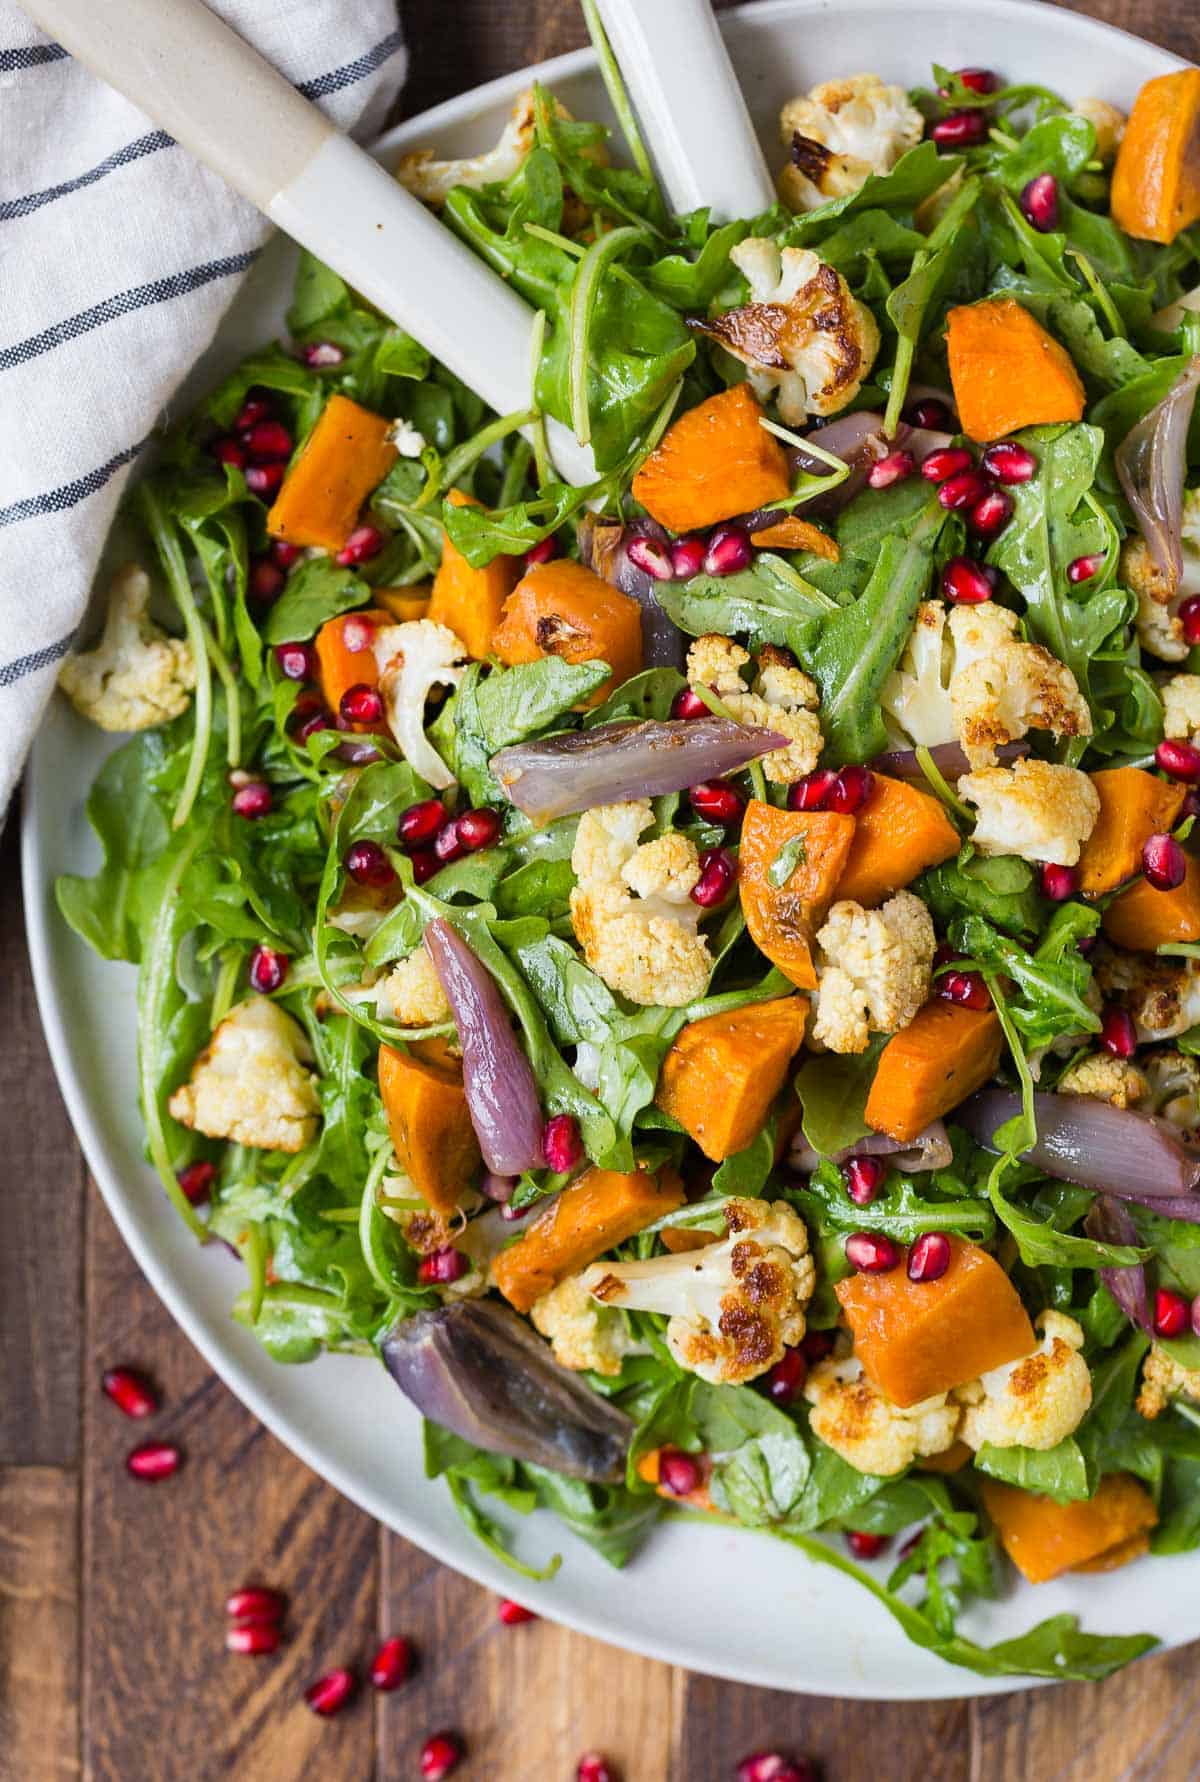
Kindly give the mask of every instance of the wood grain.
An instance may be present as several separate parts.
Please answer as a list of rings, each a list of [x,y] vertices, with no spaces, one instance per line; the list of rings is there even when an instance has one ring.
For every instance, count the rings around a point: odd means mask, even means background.
[[[65,1468],[0,1466],[0,1735],[0,1774],[25,1782],[61,1782],[77,1774],[80,1724],[79,1681],[80,1606],[77,1528],[78,1492],[76,1476]]]

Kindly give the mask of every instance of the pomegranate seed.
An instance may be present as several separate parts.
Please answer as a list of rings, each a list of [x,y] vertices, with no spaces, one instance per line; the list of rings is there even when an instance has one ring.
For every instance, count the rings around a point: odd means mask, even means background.
[[[271,416],[271,402],[263,397],[249,397],[245,402],[235,418],[233,425],[236,432],[244,432]]]
[[[358,683],[348,689],[342,696],[339,707],[339,715],[349,724],[372,724],[380,721],[384,714],[383,700],[377,688],[364,683]]]
[[[1103,1010],[1101,1020],[1100,1043],[1109,1052],[1118,1058],[1127,1059],[1135,1054],[1137,1043],[1136,1028],[1132,1017],[1126,1008],[1110,1003]]]
[[[948,1237],[942,1232],[932,1232],[921,1235],[911,1246],[907,1266],[908,1279],[915,1283],[925,1283],[935,1281],[944,1276],[949,1267],[952,1253]]]
[[[304,1699],[312,1711],[321,1717],[331,1717],[342,1710],[355,1692],[356,1682],[352,1672],[345,1668],[337,1668],[316,1680],[305,1690]]]
[[[1078,892],[1080,885],[1080,875],[1077,868],[1053,863],[1043,863],[1039,869],[1040,893],[1052,902],[1061,903],[1071,898]]]
[[[393,1690],[406,1680],[412,1669],[412,1651],[409,1643],[404,1637],[394,1636],[383,1642],[378,1649],[372,1662],[370,1677],[373,1688],[385,1692]]]
[[[272,497],[276,494],[282,484],[285,472],[285,464],[280,462],[249,466],[245,471],[245,478],[248,490],[261,499]]]
[[[1100,553],[1081,556],[1071,561],[1066,570],[1068,582],[1076,585],[1093,578],[1105,563],[1105,555]]]
[[[339,566],[348,567],[358,565],[370,560],[380,553],[387,541],[385,535],[377,528],[369,524],[357,527],[352,531],[341,550],[337,552],[335,560]]]
[[[1158,833],[1147,838],[1142,851],[1142,868],[1147,883],[1158,891],[1172,891],[1184,882],[1187,870],[1186,856],[1179,842],[1170,834]]]
[[[395,872],[383,848],[372,840],[360,840],[350,845],[343,858],[343,865],[348,874],[356,883],[375,888],[382,888],[391,884],[395,878]]]
[[[1019,200],[1021,211],[1034,229],[1042,233],[1050,232],[1057,228],[1059,219],[1058,183],[1052,174],[1047,173],[1035,177],[1023,188]]]
[[[909,426],[923,431],[950,432],[955,431],[955,419],[948,405],[939,398],[923,398],[912,403],[904,411],[903,418]]]
[[[213,455],[219,463],[241,469],[245,467],[247,461],[245,449],[240,441],[231,437],[222,437],[213,442],[211,449]]]
[[[1004,490],[992,489],[987,491],[969,512],[968,524],[973,531],[986,538],[996,536],[1010,521],[1014,507],[1013,498]]]
[[[502,1204],[500,1208],[500,1218],[507,1222],[516,1222],[526,1217],[532,1209],[533,1202],[519,1208],[507,1203]]]
[[[931,452],[921,463],[920,474],[928,481],[939,484],[972,468],[973,462],[970,452],[964,448],[946,447]]]
[[[343,362],[345,355],[343,349],[334,342],[323,341],[307,345],[303,351],[304,363],[311,368],[327,368],[339,365]]]
[[[148,1443],[132,1450],[126,1458],[126,1466],[131,1475],[142,1481],[155,1482],[173,1475],[178,1469],[182,1461],[182,1453],[179,1447],[170,1443]]]
[[[700,857],[700,876],[690,892],[690,899],[705,909],[714,907],[722,902],[728,894],[736,879],[737,869],[734,859],[724,849],[706,850]]]
[[[437,873],[443,864],[429,848],[415,850],[410,856],[414,882],[419,885],[423,884]]]
[[[303,741],[312,735],[325,730],[331,727],[330,715],[321,710],[308,718],[303,722],[295,727],[294,734],[298,741]]]
[[[671,717],[678,720],[690,720],[710,716],[709,709],[697,693],[690,687],[684,687],[676,696],[670,709]]]
[[[432,844],[432,852],[439,866],[446,865],[459,858],[465,851],[456,819],[445,824],[439,831]]]
[[[159,1408],[159,1399],[156,1391],[144,1375],[129,1367],[115,1367],[105,1371],[102,1377],[102,1388],[109,1399],[129,1418],[144,1419],[154,1414]]]
[[[244,819],[256,820],[268,814],[272,808],[273,802],[271,790],[268,784],[262,781],[252,781],[236,790],[231,801],[233,812]]]
[[[882,489],[904,480],[912,475],[916,467],[915,458],[911,452],[901,449],[889,453],[874,463],[868,473],[867,482],[872,489]]]
[[[230,1653],[246,1656],[268,1655],[277,1651],[281,1643],[282,1635],[279,1626],[269,1622],[257,1621],[243,1624],[237,1624],[227,1627],[225,1635],[225,1647]]]
[[[1170,1339],[1182,1335],[1190,1324],[1190,1304],[1182,1294],[1171,1289],[1160,1287],[1155,1292],[1153,1324],[1155,1334],[1162,1338]]]
[[[436,1284],[450,1284],[459,1280],[469,1271],[470,1263],[462,1252],[451,1246],[445,1246],[424,1257],[418,1267],[417,1274],[418,1281],[425,1285]]]
[[[232,1620],[240,1622],[279,1623],[283,1618],[287,1607],[286,1600],[282,1593],[268,1587],[253,1586],[241,1588],[230,1593],[225,1602],[225,1613]]]
[[[288,956],[265,944],[260,944],[252,951],[249,967],[249,981],[252,988],[262,994],[270,994],[278,990],[286,980],[290,962]]]
[[[373,647],[375,628],[373,622],[360,614],[352,614],[344,619],[342,625],[342,641],[346,649],[352,653],[361,653]]]
[[[414,849],[428,844],[446,824],[447,814],[440,800],[429,798],[406,808],[398,820],[398,839],[405,848]]]
[[[243,430],[242,439],[251,460],[257,464],[290,457],[293,443],[289,431],[277,420],[262,420]]]
[[[673,541],[671,545],[671,559],[674,578],[680,580],[690,579],[700,572],[704,565],[705,547],[703,539],[695,535],[687,535]]]
[[[263,557],[253,562],[249,569],[247,585],[249,596],[263,605],[273,601],[283,589],[286,579],[285,572],[268,558]]]
[[[543,1135],[543,1150],[547,1167],[557,1173],[564,1173],[573,1169],[583,1157],[583,1146],[578,1121],[572,1114],[559,1114],[551,1117],[546,1123]]]
[[[777,1404],[785,1405],[793,1401],[804,1386],[808,1371],[808,1365],[803,1351],[798,1347],[788,1347],[778,1362],[770,1369],[765,1378],[767,1395]]]
[[[937,968],[959,961],[963,956],[947,941],[943,940],[936,945],[932,965]]]
[[[619,1782],[619,1776],[602,1754],[591,1752],[584,1754],[579,1760],[576,1772],[576,1782]]]
[[[981,465],[984,472],[998,482],[1005,484],[1020,484],[1031,480],[1037,472],[1037,459],[1026,447],[1014,441],[998,441],[988,447],[982,456]]]
[[[835,1333],[829,1330],[810,1329],[806,1333],[801,1344],[802,1352],[811,1366],[826,1358],[833,1352],[835,1345]]]
[[[632,564],[655,580],[671,580],[674,576],[672,558],[667,546],[648,536],[639,535],[632,538],[627,545],[627,555]]]
[[[957,1005],[980,1011],[992,1008],[991,997],[985,981],[979,973],[966,971],[949,973],[939,981],[938,996]]]
[[[834,770],[826,769],[813,772],[793,783],[789,790],[788,799],[789,808],[796,811],[825,810],[829,808],[829,799],[838,778]]]
[[[703,1482],[703,1467],[700,1459],[668,1445],[661,1450],[658,1457],[658,1484],[670,1495],[681,1498],[698,1489]]]
[[[422,1748],[419,1761],[420,1773],[423,1782],[440,1782],[456,1768],[464,1754],[464,1747],[458,1736],[449,1730],[434,1735],[427,1740]]]
[[[997,91],[1001,84],[999,76],[991,70],[977,67],[968,67],[956,71],[958,78],[965,87],[976,93],[986,95]]]
[[[693,809],[703,819],[712,823],[727,826],[734,824],[740,819],[745,807],[745,800],[735,788],[721,781],[702,782],[689,789],[688,796]]]
[[[861,1272],[878,1273],[889,1272],[899,1264],[899,1253],[894,1243],[885,1236],[873,1233],[860,1232],[849,1235],[845,1244],[845,1255],[854,1268]]]
[[[1178,616],[1181,623],[1184,638],[1190,647],[1200,643],[1200,595],[1192,595],[1180,603],[1178,610]]]
[[[817,1782],[817,1772],[811,1763],[803,1759],[797,1760],[774,1752],[757,1754],[744,1760],[739,1766],[737,1774],[738,1782]]]
[[[300,682],[315,680],[317,670],[316,652],[310,644],[303,642],[288,642],[275,647],[275,658],[281,674],[286,678]]]
[[[939,148],[954,150],[980,144],[986,140],[989,126],[987,119],[981,110],[967,110],[950,114],[934,123],[930,130],[930,136]]]
[[[1190,783],[1200,781],[1200,748],[1181,740],[1166,739],[1157,746],[1155,754],[1156,765],[1173,778]]]
[[[859,1155],[847,1159],[841,1166],[848,1196],[857,1206],[868,1206],[876,1199],[886,1175],[886,1167],[880,1159],[872,1155]]]
[[[852,1554],[857,1558],[864,1560],[874,1559],[884,1552],[890,1545],[890,1538],[886,1536],[862,1531],[851,1530],[846,1532],[846,1540]]]
[[[456,823],[459,840],[467,851],[478,851],[495,845],[501,834],[502,820],[498,812],[487,808],[480,807],[470,809],[460,815]]]
[[[954,475],[941,482],[937,494],[938,502],[950,512],[976,508],[989,493],[989,486],[982,473],[974,468]]]
[[[1191,1303],[1190,1320],[1193,1334],[1200,1336],[1200,1294]]]
[[[192,1204],[201,1204],[209,1198],[217,1172],[216,1167],[211,1161],[201,1160],[186,1166],[177,1173],[177,1180],[187,1200]]]
[[[991,599],[993,590],[991,582],[982,566],[966,556],[957,556],[950,559],[943,568],[941,579],[941,588],[944,597],[955,604],[977,604]]]
[[[497,1612],[499,1620],[505,1625],[512,1626],[534,1621],[538,1618],[534,1612],[529,1610],[511,1599],[505,1598],[500,1601]]]
[[[704,571],[710,575],[720,577],[741,571],[749,567],[753,554],[748,533],[739,525],[725,524],[716,528],[710,535],[703,561]]]
[[[841,769],[836,775],[827,795],[825,809],[840,814],[855,814],[869,799],[874,787],[874,777],[870,770],[860,765],[850,765]]]
[[[558,542],[552,535],[534,544],[524,555],[522,561],[525,570],[554,559],[560,554]]]

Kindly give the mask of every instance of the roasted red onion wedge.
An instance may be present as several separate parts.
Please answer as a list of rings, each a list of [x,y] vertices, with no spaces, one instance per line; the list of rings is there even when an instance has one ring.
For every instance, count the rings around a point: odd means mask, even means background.
[[[683,670],[686,647],[684,637],[663,610],[655,594],[656,578],[632,561],[628,548],[635,538],[645,538],[668,553],[670,538],[665,529],[648,519],[632,527],[586,514],[577,527],[581,561],[606,581],[637,600],[642,610],[643,661],[647,667],[673,667]]]
[[[1200,376],[1200,356],[1193,356],[1167,395],[1136,424],[1115,451],[1115,466],[1124,492],[1155,565],[1168,581],[1171,592],[1177,588],[1183,569],[1182,540],[1182,508],[1188,434]]]
[[[1130,1267],[1099,1270],[1101,1279],[1131,1322],[1149,1334],[1153,1334],[1153,1320],[1144,1265],[1139,1263]],[[1118,1199],[1105,1195],[1098,1198],[1085,1217],[1085,1231],[1093,1240],[1107,1244],[1137,1247],[1140,1243],[1140,1235],[1127,1208]]]
[[[513,1311],[494,1300],[460,1300],[397,1322],[382,1341],[383,1362],[399,1387],[425,1416],[478,1447],[598,1483],[621,1482],[633,1422],[554,1360],[549,1349]]]
[[[940,1120],[932,1123],[912,1141],[903,1144],[885,1134],[869,1133],[857,1143],[833,1154],[828,1160],[838,1164],[850,1156],[868,1155],[887,1160],[889,1166],[906,1173],[943,1169],[952,1163],[952,1148],[943,1124]],[[823,1158],[807,1141],[802,1132],[793,1140],[788,1157],[789,1166],[798,1173],[809,1175]]]
[[[869,763],[873,770],[890,777],[907,781],[928,789],[928,782],[914,750],[894,750],[876,757]],[[966,755],[958,743],[946,743],[933,746],[929,752],[934,765],[945,780],[952,785],[970,770]],[[997,751],[998,759],[1003,765],[1029,754],[1029,745],[1022,741],[1000,745]]]
[[[423,937],[453,1014],[463,1054],[463,1084],[469,1112],[487,1170],[497,1175],[513,1176],[543,1164],[543,1117],[532,1069],[514,1033],[507,1009],[495,982],[463,937],[442,917],[428,923]]]
[[[719,778],[786,744],[780,733],[713,716],[688,720],[620,721],[511,746],[494,755],[489,766],[512,803],[534,821],[542,822],[605,804],[681,791],[692,785]]]

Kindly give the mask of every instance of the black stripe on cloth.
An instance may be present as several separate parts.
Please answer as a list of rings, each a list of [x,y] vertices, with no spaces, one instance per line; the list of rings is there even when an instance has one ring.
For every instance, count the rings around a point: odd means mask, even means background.
[[[68,51],[59,44],[51,43],[0,50],[0,73],[23,70],[68,58]]]
[[[160,278],[108,298],[86,310],[56,323],[39,333],[0,351],[0,371],[9,370],[111,321],[152,305],[171,300],[194,291],[216,280],[244,270],[257,258],[259,250],[254,249]]]
[[[0,510],[0,527],[44,515],[66,511],[101,489],[117,471],[134,460],[148,441],[148,437],[136,444],[126,448],[104,464],[69,483],[35,496],[26,497]]]
[[[396,29],[368,51],[350,63],[297,85],[297,91],[305,98],[316,99],[328,96],[349,86],[376,70],[403,46],[402,33]]]
[[[156,130],[123,145],[95,166],[71,179],[43,190],[0,202],[0,222],[12,220],[26,216],[57,199],[94,184],[113,171],[175,144],[174,139],[164,131]]]
[[[55,643],[48,645],[15,660],[0,666],[0,688],[7,687],[29,675],[57,663],[68,653],[74,638],[73,631]]]

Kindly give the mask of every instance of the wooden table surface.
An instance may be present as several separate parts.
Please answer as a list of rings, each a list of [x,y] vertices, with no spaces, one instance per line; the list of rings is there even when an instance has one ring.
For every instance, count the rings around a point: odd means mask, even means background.
[[[143,1281],[89,1179],[57,1090],[37,1019],[19,908],[14,820],[0,852],[0,1150],[6,1160],[0,1293],[0,1776],[7,1782],[203,1782],[223,1776],[253,1782],[408,1782],[427,1733],[451,1725],[468,1741],[462,1782],[571,1782],[580,1752],[603,1749],[627,1782],[725,1782],[747,1751],[770,1746],[819,1758],[826,1782],[1024,1782],[1108,1782],[1200,1776],[1200,1658],[1195,1647],[1153,1658],[1101,1685],[1070,1685],[970,1702],[871,1706],[729,1686],[625,1654],[544,1622],[508,1629],[497,1622],[496,1600],[353,1509],[265,1432],[209,1371]],[[415,111],[498,73],[575,47],[583,37],[574,0],[408,0],[403,8],[413,59],[405,105]],[[164,1389],[165,1409],[154,1431],[185,1446],[188,1463],[176,1478],[152,1489],[129,1480],[122,1463],[135,1431],[99,1394],[103,1368],[123,1361],[146,1365]],[[320,1721],[302,1704],[304,1685],[331,1666],[367,1663],[379,1637],[406,1634],[422,1654],[415,1679],[393,1696],[363,1695],[337,1720]],[[252,1661],[224,1654],[222,1602],[227,1590],[251,1579],[279,1584],[292,1599],[288,1641],[277,1657]],[[1195,0],[1090,0],[1084,9],[1200,61],[1200,13]]]

